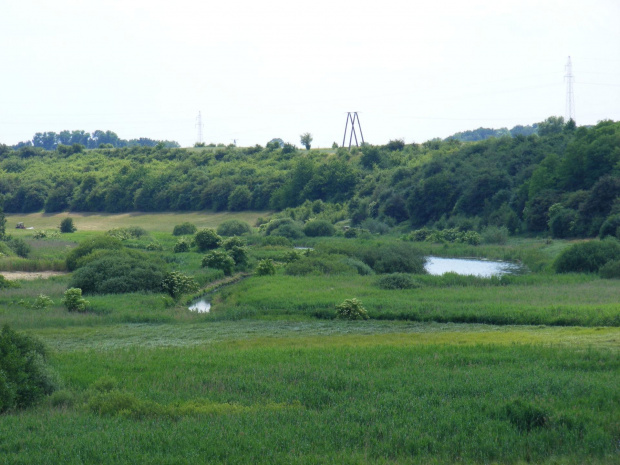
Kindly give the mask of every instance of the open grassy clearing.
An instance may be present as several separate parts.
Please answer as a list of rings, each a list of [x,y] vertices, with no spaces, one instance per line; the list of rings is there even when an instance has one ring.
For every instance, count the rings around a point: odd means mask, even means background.
[[[18,222],[23,222],[26,227],[33,227],[37,229],[57,229],[62,219],[69,217],[73,218],[78,231],[106,231],[110,229],[134,226],[139,226],[148,231],[172,232],[174,226],[186,221],[194,224],[199,228],[214,228],[224,221],[231,219],[237,219],[253,225],[258,217],[264,217],[269,216],[270,212],[261,212],[245,211],[243,212],[180,212],[150,213],[136,212],[120,214],[90,213],[53,213],[7,214],[7,231],[17,236],[27,235],[33,231],[13,229]]]

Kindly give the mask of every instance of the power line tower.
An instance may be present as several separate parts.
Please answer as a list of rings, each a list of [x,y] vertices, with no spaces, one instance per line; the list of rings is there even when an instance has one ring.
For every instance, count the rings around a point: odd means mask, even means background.
[[[200,110],[196,118],[196,122],[195,126],[197,127],[197,142],[201,144],[203,143],[203,131],[204,125],[202,121],[201,114]]]
[[[361,124],[359,120],[358,112],[348,112],[346,121],[344,134],[343,139],[342,147],[345,147],[347,132],[349,129],[349,122],[351,123],[349,139],[349,145],[348,147],[350,150],[353,138],[355,139],[356,146],[359,146],[355,126],[355,122],[357,122],[359,129],[362,144],[364,144],[363,133],[362,134]]]
[[[573,87],[574,77],[572,71],[572,63],[571,58],[569,55],[567,63],[565,67],[566,74],[565,75],[565,80],[567,85],[566,92],[566,118],[567,122],[571,120],[575,121],[575,107]]]

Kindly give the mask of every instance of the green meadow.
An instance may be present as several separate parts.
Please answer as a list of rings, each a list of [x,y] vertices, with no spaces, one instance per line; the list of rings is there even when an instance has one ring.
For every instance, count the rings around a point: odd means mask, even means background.
[[[202,252],[171,252],[178,238],[172,235],[173,226],[187,221],[203,229],[234,218],[252,224],[269,211],[215,214],[194,212],[185,214],[72,215],[78,232],[47,239],[34,239],[32,230],[7,231],[32,246],[28,258],[0,257],[0,271],[66,270],[64,259],[81,241],[100,236],[110,229],[139,226],[149,234],[124,240],[124,247],[149,254],[170,268],[192,275],[201,289],[175,299],[162,292],[84,295],[90,304],[86,312],[68,312],[61,301],[74,276],[69,273],[47,279],[18,280],[19,287],[0,288],[0,323],[41,340],[49,350],[49,363],[58,377],[58,389],[33,407],[0,414],[0,464],[260,463],[269,464],[439,464],[468,463],[616,464],[620,455],[620,281],[586,273],[554,274],[550,264],[570,242],[512,238],[505,245],[413,244],[425,255],[473,257],[518,261],[530,270],[522,274],[497,278],[411,274],[409,288],[382,288],[379,274],[368,272],[347,252],[402,243],[394,236],[308,238],[277,243],[260,236],[255,228],[246,239],[249,258],[246,270],[235,270],[229,284],[213,289],[224,273],[201,267]],[[39,229],[54,229],[67,214],[8,215],[8,227],[20,220]],[[336,305],[352,297],[362,301],[370,319],[350,322],[336,318]],[[204,314],[187,311],[187,302],[205,293],[213,308]],[[252,270],[265,258],[275,261],[275,275],[257,276]],[[289,266],[294,245],[314,248],[295,258],[307,268]],[[47,308],[32,308],[41,293],[53,300]]]

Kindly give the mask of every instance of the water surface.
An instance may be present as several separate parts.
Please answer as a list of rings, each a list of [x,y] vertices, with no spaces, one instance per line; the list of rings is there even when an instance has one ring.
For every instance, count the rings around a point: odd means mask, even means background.
[[[190,311],[195,311],[199,313],[206,313],[210,312],[211,304],[203,298],[195,301],[188,307]]]
[[[495,261],[471,259],[449,258],[444,258],[429,256],[425,268],[430,275],[443,275],[444,273],[451,272],[461,275],[472,275],[482,277],[500,276],[506,274],[510,274],[522,271],[522,267],[512,263]]]

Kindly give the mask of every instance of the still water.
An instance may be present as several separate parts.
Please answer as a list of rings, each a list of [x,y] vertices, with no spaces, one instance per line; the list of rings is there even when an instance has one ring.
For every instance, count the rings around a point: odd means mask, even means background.
[[[191,306],[188,307],[190,311],[195,311],[199,313],[208,313],[210,310],[211,306],[210,302],[209,302],[204,299],[199,299],[201,300],[194,301]]]
[[[452,272],[461,275],[472,275],[482,277],[500,276],[506,274],[518,273],[523,271],[522,267],[513,263],[471,259],[442,258],[429,256],[431,257],[427,257],[427,262],[425,267],[428,273],[432,275],[441,275],[448,272]]]

